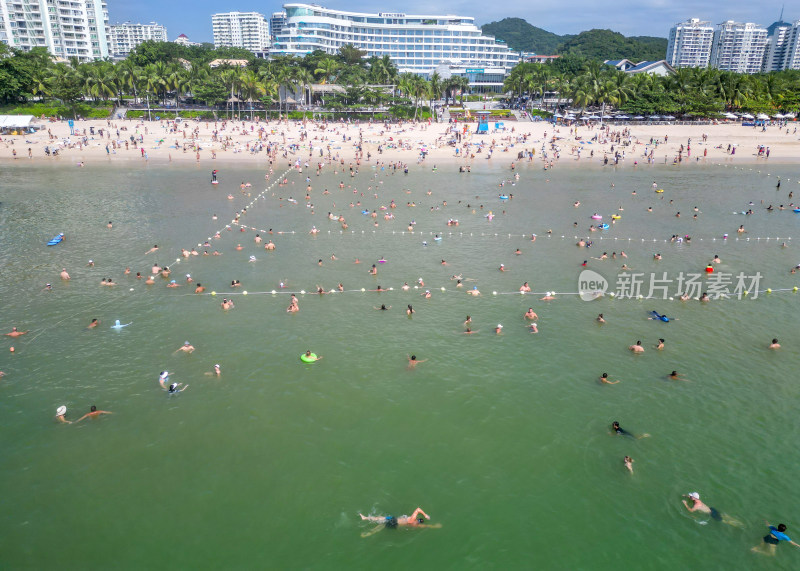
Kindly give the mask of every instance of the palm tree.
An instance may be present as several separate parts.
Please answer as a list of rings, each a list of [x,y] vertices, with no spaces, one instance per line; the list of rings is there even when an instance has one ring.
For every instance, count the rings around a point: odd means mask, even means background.
[[[233,115],[233,108],[236,101],[236,95],[239,91],[240,79],[240,68],[228,67],[221,72],[219,76],[220,81],[225,85],[230,95],[228,103],[230,104],[231,115]]]
[[[310,105],[311,101],[310,87],[314,80],[313,75],[305,68],[300,67],[295,69],[294,80],[298,87],[302,88],[303,96],[303,103],[304,107]]]
[[[240,82],[240,87],[242,98],[250,104],[251,122],[253,118],[253,102],[266,92],[263,84],[254,71],[248,69],[241,75]]]
[[[443,91],[443,81],[438,73],[434,72],[430,78],[428,88],[428,94],[430,98],[430,107],[435,119],[434,106],[434,101],[438,100],[441,98]]]
[[[335,82],[337,74],[340,68],[339,62],[332,58],[325,58],[320,62],[318,67],[315,69],[314,74],[317,74],[323,83],[331,83]]]

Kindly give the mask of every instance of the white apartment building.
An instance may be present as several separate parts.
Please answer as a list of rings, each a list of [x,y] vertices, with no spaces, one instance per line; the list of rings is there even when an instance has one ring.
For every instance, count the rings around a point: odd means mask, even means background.
[[[110,26],[110,49],[112,57],[119,58],[125,58],[131,50],[145,41],[151,40],[162,42],[167,42],[167,31],[165,27],[154,22],[147,24],[133,24],[129,22]]]
[[[474,22],[474,18],[451,15],[408,15],[404,13],[364,13],[335,10],[311,4],[284,4],[286,23],[274,41],[272,53],[302,56],[315,50],[321,50],[329,54],[336,54],[343,45],[350,44],[372,56],[380,57],[388,55],[401,72],[416,73],[427,77],[435,71],[445,75],[460,75],[468,78],[474,87],[493,89],[501,88],[503,79],[519,60],[519,54],[511,50],[503,43],[483,34]]]
[[[788,47],[785,51],[781,69],[787,69],[800,70],[800,19],[792,25],[787,43]]]
[[[778,21],[767,28],[769,33],[762,71],[766,72],[790,69],[800,69],[800,20],[792,24],[786,22]]]
[[[62,58],[77,57],[81,62],[110,57],[109,42],[110,30],[106,0],[0,0],[0,40],[15,48],[28,51],[35,47],[45,47],[52,55]]]
[[[215,48],[220,47],[240,47],[255,52],[267,51],[270,45],[269,24],[267,20],[262,14],[254,12],[231,12],[212,15],[212,23],[214,44]]]
[[[679,23],[670,29],[666,58],[667,63],[674,68],[693,67],[705,68],[709,66],[714,35],[714,29],[708,21],[701,21],[695,17],[685,22]]]
[[[715,31],[710,61],[710,65],[721,70],[750,74],[759,73],[763,66],[767,37],[767,30],[753,23],[739,23],[732,21],[727,21],[718,25]]]

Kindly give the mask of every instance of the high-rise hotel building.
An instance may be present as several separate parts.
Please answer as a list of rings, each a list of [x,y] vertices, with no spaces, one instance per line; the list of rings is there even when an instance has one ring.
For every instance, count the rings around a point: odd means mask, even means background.
[[[212,15],[213,40],[215,48],[222,47],[239,47],[255,52],[264,52],[269,49],[270,41],[269,23],[263,14],[255,12],[231,12]]]
[[[112,56],[116,58],[125,58],[131,50],[145,41],[151,40],[162,42],[167,42],[167,31],[165,27],[156,23],[144,24],[132,24],[126,21],[125,23],[112,25],[110,29],[110,47]]]
[[[88,61],[110,56],[109,43],[110,29],[106,0],[0,0],[0,40],[15,48],[28,51],[35,47],[45,47],[52,55],[62,58],[76,57],[81,61]]]
[[[708,21],[701,21],[695,17],[687,21],[677,24],[670,29],[666,58],[667,63],[675,68],[692,67],[706,68],[709,64],[714,36],[714,28]]]
[[[710,65],[721,70],[750,74],[759,73],[762,69],[767,40],[767,29],[752,23],[740,23],[732,21],[727,21],[718,25],[715,31],[710,61]]]
[[[767,44],[763,68],[763,72],[778,71],[789,69],[800,69],[800,21],[793,23],[784,22],[779,20],[767,28],[768,33]]]
[[[484,35],[474,22],[474,18],[450,15],[408,15],[404,13],[364,13],[335,10],[311,4],[284,4],[286,21],[281,31],[277,34],[271,50],[271,54],[303,55],[319,50],[334,55],[343,45],[350,44],[371,56],[381,57],[387,54],[402,72],[410,72],[428,77],[436,70],[444,77],[451,75],[467,76],[473,87],[500,88],[506,75],[519,61],[519,54],[512,51],[504,43]]]

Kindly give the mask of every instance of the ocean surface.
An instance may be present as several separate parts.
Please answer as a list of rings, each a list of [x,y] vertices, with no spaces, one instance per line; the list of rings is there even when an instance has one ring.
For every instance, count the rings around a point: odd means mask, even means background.
[[[800,278],[788,271],[800,261],[800,216],[787,207],[800,174],[793,166],[700,164],[542,169],[539,162],[521,164],[515,173],[497,159],[461,175],[453,165],[410,165],[410,173],[361,165],[358,175],[291,171],[286,186],[275,185],[286,163],[266,182],[267,165],[218,164],[220,185],[209,185],[210,166],[126,163],[78,168],[70,163],[3,165],[0,192],[0,330],[31,330],[21,338],[0,340],[0,446],[0,560],[4,569],[268,568],[273,569],[797,569],[800,553],[783,544],[774,559],[751,553],[771,523],[787,523],[789,536],[800,535],[800,493],[797,488],[798,316]],[[584,268],[600,273],[615,290],[623,262],[642,275],[644,298],[653,273],[669,286],[647,298],[580,300],[578,278]],[[679,275],[701,274],[701,292],[708,289],[705,266],[717,254],[732,296],[707,303],[677,300]],[[440,529],[386,529],[373,535],[358,515],[408,515],[420,505]],[[743,524],[739,528],[689,514],[679,500],[690,491]],[[74,422],[94,405],[113,414],[64,426],[53,419],[60,404]],[[152,263],[170,264],[176,288],[160,277],[149,287],[134,274],[149,275]],[[164,369],[189,389],[171,397],[156,382]],[[608,230],[589,232],[593,214],[622,216]],[[636,439],[610,435],[611,421],[650,438]],[[530,306],[538,313],[539,334],[530,333],[523,315]],[[181,259],[181,247],[223,254]],[[298,359],[307,348],[324,358],[312,365]],[[300,312],[288,314],[289,292],[297,292]],[[743,300],[734,294],[740,272],[747,280]],[[254,242],[256,234],[277,244],[272,253]],[[223,312],[219,303],[232,292],[236,308]],[[669,323],[647,319],[653,309],[672,318]],[[322,295],[298,292],[334,289],[341,282],[345,291]],[[647,350],[638,356],[626,349],[639,339]],[[57,247],[44,244],[61,231],[67,239]],[[174,353],[186,340],[197,349],[191,354]],[[622,468],[624,455],[634,457],[634,474]],[[592,248],[576,248],[577,237],[593,239]],[[326,215],[345,215],[347,231]],[[426,361],[409,370],[407,354]],[[784,346],[776,352],[767,348],[773,336]],[[603,371],[620,384],[600,385]],[[193,293],[197,281],[208,288],[204,295]],[[517,293],[526,280],[535,294]],[[475,334],[463,334],[467,314]],[[676,369],[688,382],[667,379]],[[314,189],[306,202],[306,175]],[[116,318],[129,327],[111,330]],[[118,286],[99,286],[109,276]],[[222,376],[209,375],[217,362]]]

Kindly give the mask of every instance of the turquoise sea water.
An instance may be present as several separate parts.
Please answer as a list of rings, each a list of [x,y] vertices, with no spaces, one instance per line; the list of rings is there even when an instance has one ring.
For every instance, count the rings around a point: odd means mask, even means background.
[[[624,250],[635,272],[701,272],[715,253],[721,257],[720,273],[762,273],[761,289],[800,286],[788,269],[800,262],[800,214],[763,211],[768,203],[789,205],[796,167],[700,165],[540,170],[538,165],[521,165],[512,201],[500,202],[498,181],[512,177],[507,168],[479,165],[470,175],[413,166],[408,176],[363,167],[357,177],[311,173],[313,213],[305,205],[305,174],[290,173],[288,187],[273,187],[240,219],[248,228],[273,229],[274,253],[254,244],[255,231],[224,230],[234,214],[265,189],[264,169],[222,164],[219,187],[208,185],[208,167],[125,164],[106,167],[4,165],[0,204],[0,292],[3,333],[15,325],[29,334],[0,342],[0,380],[2,516],[0,547],[5,568],[295,568],[554,569],[795,568],[800,553],[782,544],[774,560],[749,553],[766,531],[763,520],[786,523],[793,538],[800,526],[800,494],[796,491],[797,295],[789,291],[709,303],[605,298],[587,303],[567,294],[550,303],[513,293],[527,280],[535,292],[575,293],[583,259],[614,284],[622,260],[595,261],[602,253]],[[196,247],[220,229],[222,238],[210,242],[223,256],[194,257],[173,265],[173,277],[183,284],[186,272],[218,295],[193,295],[190,286],[168,289],[162,277],[151,287],[122,271],[149,273],[152,262],[174,263],[182,247]],[[367,538],[358,513],[405,515],[420,505],[442,529],[386,530]],[[741,529],[690,517],[679,501],[689,491],[744,523]],[[574,236],[586,236],[594,211],[608,219],[622,205],[622,218],[588,249],[576,249]],[[288,292],[344,285],[346,293],[299,295],[300,313],[287,314],[288,294],[270,294],[285,279]],[[54,410],[63,403],[74,421],[94,404],[115,414],[67,426],[53,422]],[[157,385],[159,370],[191,388],[170,398]],[[476,299],[457,289],[451,275],[461,274],[483,292]],[[242,280],[231,312],[218,307],[233,279]],[[634,440],[609,435],[612,420],[648,439]],[[530,334],[522,315],[531,305],[539,315],[539,334]],[[297,357],[308,347],[325,359],[306,366]],[[345,214],[350,227],[344,234],[326,213]],[[395,221],[384,221],[379,209],[395,199]],[[650,309],[671,316],[670,324],[646,320]],[[596,381],[604,370],[622,383],[605,387]],[[197,348],[192,355],[172,354],[187,339]],[[420,277],[433,296],[425,300],[413,286]],[[68,240],[48,249],[45,242],[63,230]],[[477,334],[463,335],[462,321],[470,314]],[[639,338],[647,349],[641,356],[625,349]],[[691,243],[665,243],[672,234],[691,235]],[[621,467],[626,453],[635,459],[633,476]],[[407,353],[428,361],[408,371]],[[685,383],[665,379],[673,369],[691,380]],[[108,328],[116,319],[133,324],[118,332]],[[784,345],[779,352],[765,348],[774,336]],[[754,216],[734,215],[752,200]],[[249,198],[238,190],[242,180],[252,182]],[[216,362],[223,368],[221,378],[206,375]],[[110,289],[97,284],[106,276],[120,284]],[[664,352],[651,349],[659,337],[667,339]],[[378,211],[378,227],[360,210]],[[63,266],[73,277],[67,284],[57,276]],[[383,256],[376,278],[366,271]],[[96,330],[85,329],[94,316],[103,322]]]

